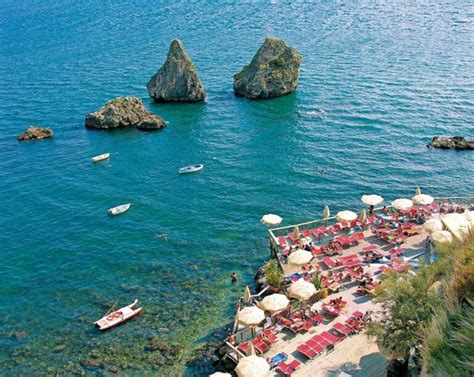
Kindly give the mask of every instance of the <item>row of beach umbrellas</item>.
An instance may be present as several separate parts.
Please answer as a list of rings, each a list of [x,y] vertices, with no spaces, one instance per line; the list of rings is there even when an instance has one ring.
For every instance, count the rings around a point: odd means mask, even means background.
[[[433,203],[434,199],[432,196],[426,194],[422,194],[420,188],[417,188],[415,195],[412,199],[402,198],[392,201],[391,206],[396,209],[403,211],[411,209],[415,205],[429,205]],[[362,221],[366,221],[366,214],[364,209],[359,217],[356,212],[345,210],[337,213],[336,217],[339,221],[350,222],[356,220],[358,217]],[[368,206],[376,206],[384,202],[384,198],[379,195],[372,194],[370,195],[364,195],[361,197],[361,201]],[[273,214],[266,214],[261,219],[262,223],[269,226],[275,226],[280,224],[283,220],[280,216]],[[328,219],[331,215],[329,207],[326,205],[323,210],[323,219]]]

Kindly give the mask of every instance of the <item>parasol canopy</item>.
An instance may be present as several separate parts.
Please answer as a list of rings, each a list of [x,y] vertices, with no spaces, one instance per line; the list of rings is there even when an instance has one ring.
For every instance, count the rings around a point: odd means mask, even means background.
[[[272,226],[279,225],[283,220],[280,216],[273,214],[267,214],[262,217],[260,221],[263,224]]]
[[[358,217],[358,216],[355,212],[346,210],[345,211],[341,211],[337,213],[336,218],[340,221],[348,222],[356,220]]]
[[[429,233],[433,233],[437,231],[443,230],[444,227],[442,221],[438,219],[428,219],[423,225],[424,230]]]
[[[417,187],[416,190],[415,195],[421,195],[421,191],[420,187]]]
[[[232,377],[231,374],[228,373],[216,372],[211,375],[208,376],[211,377]]]
[[[242,358],[235,369],[235,371],[239,377],[263,377],[267,376],[267,375],[270,370],[270,366],[267,361],[263,358],[252,354],[252,355]]]
[[[260,308],[261,308],[266,311],[271,312],[277,312],[282,310],[286,308],[289,304],[289,300],[285,295],[281,294],[272,294],[270,295],[265,297],[259,304]]]
[[[385,199],[381,196],[377,195],[364,195],[361,197],[361,201],[366,204],[370,206],[370,205],[375,206],[383,202],[384,200]]]
[[[424,194],[418,194],[420,195],[415,195],[412,199],[415,204],[424,205],[429,205],[433,203],[434,199],[432,196]]]
[[[259,308],[255,306],[249,306],[251,307],[246,307],[237,313],[237,319],[240,324],[246,327],[250,327],[255,326],[261,323],[265,318],[264,311]]]
[[[243,298],[245,302],[250,302],[251,294],[250,290],[248,286],[246,286],[244,290]]]
[[[439,244],[444,243],[450,243],[453,241],[453,237],[451,233],[449,231],[443,230],[442,230],[434,232],[431,236],[434,242]]]
[[[366,211],[364,208],[361,212],[360,216],[359,214],[359,219],[362,224],[365,224],[367,220],[367,216]]]
[[[307,300],[317,292],[315,287],[312,283],[308,282],[303,279],[299,279],[289,287],[288,291],[290,296],[301,301],[305,301]]]
[[[311,252],[302,249],[298,249],[290,254],[288,257],[288,262],[291,264],[298,265],[302,265],[306,264],[313,259],[313,256]]]
[[[392,202],[392,207],[398,210],[407,210],[411,209],[413,205],[413,201],[409,199],[403,198],[399,199],[397,199]]]

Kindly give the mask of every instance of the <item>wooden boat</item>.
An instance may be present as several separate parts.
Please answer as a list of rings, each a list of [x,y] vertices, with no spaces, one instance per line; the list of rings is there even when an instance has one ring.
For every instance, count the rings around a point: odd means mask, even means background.
[[[129,320],[140,314],[142,311],[142,306],[136,309],[132,309],[138,302],[137,298],[133,303],[120,309],[107,314],[100,319],[94,323],[98,328],[99,326],[100,331],[104,331],[116,326]]]
[[[179,169],[179,174],[184,174],[196,172],[201,170],[205,167],[204,166],[203,164],[197,164],[193,165],[190,165]]]
[[[99,155],[91,158],[92,162],[97,162],[105,160],[109,158],[110,157],[110,153],[105,153],[100,155]]]
[[[131,204],[132,203],[128,203],[126,204],[120,205],[116,207],[110,208],[108,211],[109,215],[111,215],[113,216],[121,214],[125,212],[130,208]]]

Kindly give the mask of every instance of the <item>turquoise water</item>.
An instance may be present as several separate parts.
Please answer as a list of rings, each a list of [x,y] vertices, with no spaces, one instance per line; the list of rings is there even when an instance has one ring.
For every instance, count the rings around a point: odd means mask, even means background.
[[[359,197],[365,193],[379,193],[388,199],[412,195],[417,184],[432,195],[472,195],[473,154],[424,148],[430,137],[438,134],[474,136],[474,9],[471,2],[439,2],[376,4],[370,2],[294,4],[287,2],[241,4],[120,2],[3,1],[0,10],[0,191],[3,203],[0,219],[0,367],[3,375],[85,372],[104,376],[113,372],[130,375],[206,375],[206,370],[185,366],[194,349],[201,346],[211,332],[231,320],[235,299],[252,280],[254,271],[268,256],[266,232],[258,220],[264,213],[278,213],[288,224],[318,217],[327,203],[333,211],[360,208]],[[297,93],[270,101],[250,101],[233,97],[231,76],[247,63],[267,35],[280,36],[301,52],[303,61]],[[154,105],[147,97],[146,82],[164,61],[171,39],[182,38],[209,96],[205,104]],[[85,115],[119,94],[143,97],[146,106],[169,121],[169,128],[155,133],[124,130],[109,133],[89,131],[83,127]],[[123,305],[138,297],[146,312],[141,317],[108,333],[98,334],[91,324],[105,312],[105,303],[118,301]],[[56,136],[51,140],[19,144],[14,138],[31,124],[53,127]],[[175,356],[144,350],[152,337],[180,348]],[[179,177],[177,168],[192,163],[205,163],[204,172]],[[133,208],[121,217],[109,218],[107,208],[130,201]],[[92,166],[90,157],[108,151],[112,153],[111,160]],[[230,287],[229,272],[237,271],[240,277],[237,287]],[[100,362],[99,368],[84,366],[87,358]],[[155,235],[167,232],[167,241]]]

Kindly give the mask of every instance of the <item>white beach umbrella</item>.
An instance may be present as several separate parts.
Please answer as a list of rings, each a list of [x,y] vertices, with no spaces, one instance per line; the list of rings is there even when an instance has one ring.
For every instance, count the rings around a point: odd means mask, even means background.
[[[271,312],[277,312],[282,310],[286,308],[289,304],[289,300],[285,295],[281,294],[271,294],[273,295],[266,296],[259,304],[260,308],[261,308],[266,311]]]
[[[299,279],[289,287],[288,291],[290,296],[291,297],[295,298],[301,301],[306,301],[318,291],[316,289],[313,283],[308,282],[303,279]]]
[[[313,257],[312,253],[308,251],[300,249],[298,249],[290,254],[288,257],[288,261],[290,264],[299,265],[303,265],[308,263]]]
[[[265,318],[264,311],[259,308],[255,306],[249,306],[251,307],[246,307],[237,313],[237,319],[240,324],[246,327],[250,327],[255,326],[261,323]]]
[[[273,214],[267,214],[262,217],[260,221],[263,224],[272,226],[279,225],[283,220],[280,216]]]
[[[431,237],[434,242],[439,244],[444,243],[450,243],[453,241],[453,237],[451,233],[448,231],[444,230],[440,230],[433,233],[432,233]]]
[[[337,213],[336,218],[340,221],[348,222],[356,220],[358,217],[357,213],[356,213],[352,211],[344,210],[346,211],[341,211]]]
[[[255,355],[251,355],[240,359],[235,371],[239,377],[263,377],[267,376],[267,375],[270,370],[270,366],[267,361],[263,358]]]
[[[402,199],[397,199],[392,202],[392,207],[398,210],[408,210],[412,208],[413,204],[412,200],[411,200],[404,198],[400,198]]]
[[[443,230],[444,227],[442,222],[438,219],[428,219],[423,225],[424,230],[430,234],[437,231]]]
[[[381,196],[377,195],[364,195],[361,197],[361,201],[366,204],[370,206],[370,205],[375,206],[383,202],[384,200],[385,199]]]
[[[415,204],[424,205],[430,205],[432,202],[433,204],[434,199],[432,196],[424,194],[418,194],[420,195],[415,195],[412,199]]]
[[[211,375],[208,376],[211,377],[232,377],[231,374],[228,373],[216,372]]]
[[[330,210],[328,206],[326,205],[323,210],[323,219],[326,219],[330,217]]]

